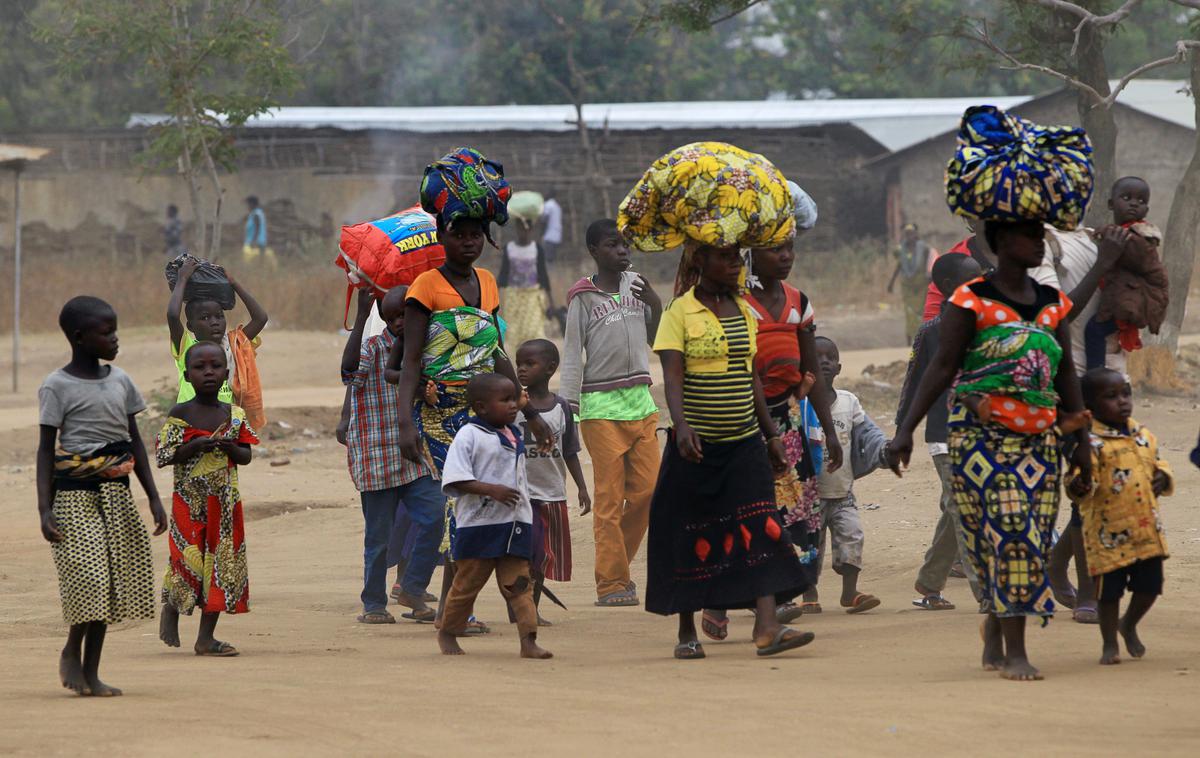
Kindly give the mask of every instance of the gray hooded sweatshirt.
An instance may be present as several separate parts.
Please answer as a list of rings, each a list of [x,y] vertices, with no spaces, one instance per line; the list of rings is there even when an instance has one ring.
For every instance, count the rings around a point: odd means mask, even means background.
[[[580,280],[569,290],[560,392],[577,411],[582,392],[597,392],[651,384],[647,327],[650,316],[649,306],[634,297],[631,286],[638,274],[626,271],[621,274],[619,298],[596,287],[589,276]]]

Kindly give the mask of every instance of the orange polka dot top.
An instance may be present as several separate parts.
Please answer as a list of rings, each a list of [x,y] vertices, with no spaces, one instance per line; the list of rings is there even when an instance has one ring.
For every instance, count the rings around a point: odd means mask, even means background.
[[[1072,305],[1068,297],[1053,287],[1032,282],[1035,295],[1033,303],[1019,303],[1002,294],[987,278],[979,278],[960,286],[949,299],[949,304],[972,312],[975,317],[976,329],[954,389],[958,398],[973,396],[980,400],[980,414],[1016,433],[1039,434],[1049,429],[1056,422],[1058,398],[1054,382],[1064,352],[1055,335],[1058,325],[1069,315]]]

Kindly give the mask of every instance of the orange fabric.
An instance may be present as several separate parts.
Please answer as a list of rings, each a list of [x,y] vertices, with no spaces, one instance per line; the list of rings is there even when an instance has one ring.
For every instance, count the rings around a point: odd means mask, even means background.
[[[1004,395],[992,395],[981,399],[975,414],[983,421],[992,421],[1019,433],[1030,433],[1044,431],[1057,421],[1057,409],[1034,406],[1015,397]],[[948,300],[950,304],[972,311],[976,317],[976,329],[981,330],[1005,323],[1014,323],[1024,321],[1014,309],[1003,303],[977,296],[969,286],[984,280],[979,277],[959,287]],[[1042,308],[1031,323],[1053,334],[1060,322],[1066,319],[1072,308],[1072,303],[1068,296],[1060,291],[1058,301]]]
[[[455,289],[447,280],[440,270],[436,269],[421,274],[408,289],[407,299],[419,303],[431,312],[443,311],[467,305]],[[478,279],[480,294],[480,309],[488,313],[494,313],[499,309],[500,303],[498,286],[492,273],[477,266],[474,270]]]
[[[229,345],[235,359],[235,370],[230,379],[230,385],[236,404],[243,408],[251,428],[262,431],[267,423],[264,408],[261,383],[256,361],[256,342],[249,339],[245,333],[243,327],[239,326],[229,333]]]

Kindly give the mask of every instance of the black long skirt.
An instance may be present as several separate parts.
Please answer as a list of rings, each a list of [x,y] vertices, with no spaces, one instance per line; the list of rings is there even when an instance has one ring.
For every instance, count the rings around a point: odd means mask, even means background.
[[[759,597],[774,596],[779,603],[790,601],[808,588],[808,579],[782,522],[775,500],[774,479],[763,440],[757,435],[739,441],[723,443],[702,442],[703,460],[699,464],[682,459],[671,431],[651,505],[648,541],[648,581],[644,603],[647,611],[664,615],[711,609],[751,609]]]

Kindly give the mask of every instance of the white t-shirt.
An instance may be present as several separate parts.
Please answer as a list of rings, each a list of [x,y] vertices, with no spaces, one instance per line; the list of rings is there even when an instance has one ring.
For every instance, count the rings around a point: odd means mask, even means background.
[[[1069,295],[1096,264],[1098,252],[1089,230],[1083,229],[1067,232],[1047,227],[1047,261],[1053,261],[1059,273],[1062,291]],[[1070,325],[1072,357],[1077,373],[1081,375],[1086,372],[1086,357],[1084,329],[1098,308],[1100,299],[1098,291]],[[1123,374],[1126,370],[1126,355],[1120,348],[1116,335],[1110,335],[1106,366]]]
[[[844,453],[844,464],[834,472],[823,471],[818,478],[819,497],[823,499],[838,499],[847,497],[851,492],[854,479],[852,466],[850,464],[850,447],[853,427],[866,420],[866,414],[858,398],[849,391],[838,389],[836,393],[836,399],[831,409],[831,415],[838,439]]]
[[[537,265],[538,253],[538,247],[535,241],[522,246],[513,240],[506,244],[505,253],[509,265],[507,287],[538,287],[538,269]]]
[[[561,243],[563,234],[562,229],[562,209],[555,199],[551,198],[544,202],[542,218],[545,224],[543,236],[543,241],[555,244]]]

